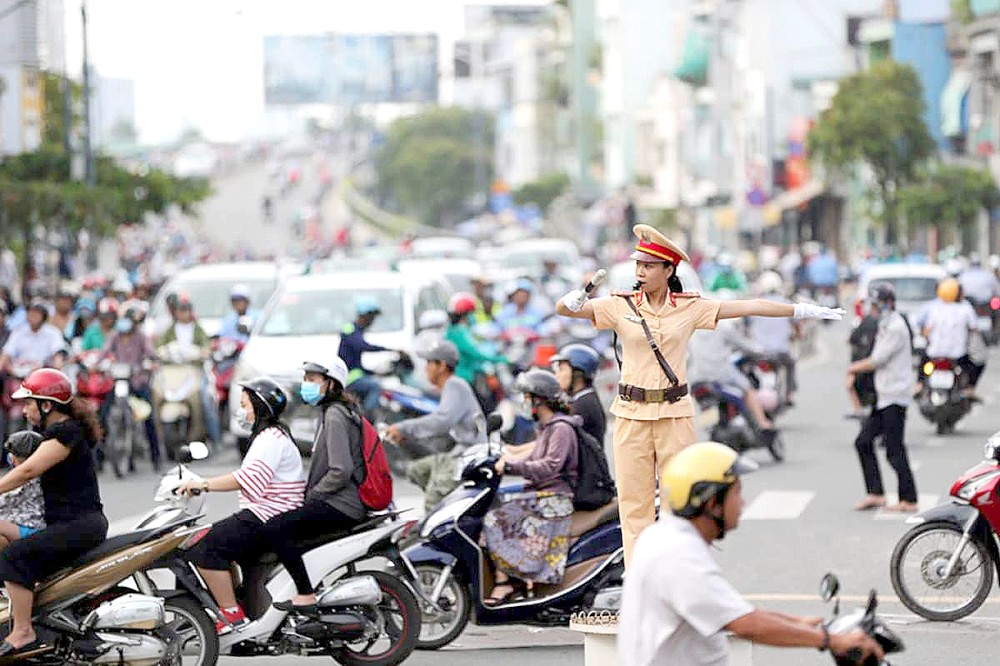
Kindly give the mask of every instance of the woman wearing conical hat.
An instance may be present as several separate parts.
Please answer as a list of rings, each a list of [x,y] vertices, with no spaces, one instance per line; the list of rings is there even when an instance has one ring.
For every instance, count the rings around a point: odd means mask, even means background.
[[[655,520],[655,499],[657,471],[662,471],[672,455],[696,441],[694,410],[686,385],[686,361],[688,342],[696,329],[714,329],[718,320],[748,316],[840,319],[845,311],[808,304],[785,304],[767,300],[704,300],[696,293],[685,292],[675,270],[679,263],[690,260],[684,251],[651,226],[640,224],[632,229],[639,240],[631,257],[636,261],[636,290],[589,300],[583,290],[575,290],[562,297],[556,307],[558,314],[592,321],[598,329],[613,329],[621,341],[623,356],[618,394],[610,410],[615,417],[614,454],[626,563],[639,532]],[[644,320],[665,364],[660,363],[643,330]]]

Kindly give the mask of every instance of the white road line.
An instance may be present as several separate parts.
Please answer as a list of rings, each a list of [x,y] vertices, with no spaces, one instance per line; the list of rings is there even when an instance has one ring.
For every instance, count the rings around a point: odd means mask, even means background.
[[[934,507],[939,503],[939,494],[918,494],[918,509],[922,512]],[[908,513],[887,512],[879,509],[874,515],[874,520],[894,520],[901,521],[913,515]],[[889,505],[895,504],[898,500],[898,496],[894,493],[886,492],[885,499]]]
[[[793,520],[799,517],[816,493],[809,491],[764,491],[757,496],[744,511],[741,517],[742,520]]]

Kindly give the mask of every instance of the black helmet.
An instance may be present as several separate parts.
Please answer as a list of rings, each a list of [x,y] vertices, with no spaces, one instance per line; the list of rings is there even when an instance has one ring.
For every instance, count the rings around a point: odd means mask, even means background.
[[[288,397],[278,383],[267,377],[260,377],[238,384],[260,403],[269,410],[271,419],[279,419],[288,404]],[[263,416],[258,413],[258,417]]]
[[[870,285],[868,295],[870,300],[877,304],[895,303],[896,297],[894,286],[888,282],[877,282]]]
[[[4,448],[6,452],[23,459],[30,457],[37,449],[44,439],[40,433],[29,430],[21,430],[11,434],[5,443]]]
[[[527,371],[519,375],[515,383],[515,389],[523,393],[551,401],[559,400],[562,395],[562,390],[558,381],[553,372],[536,368]]]
[[[600,356],[594,349],[584,344],[577,343],[564,346],[561,350],[549,360],[553,362],[566,362],[575,370],[582,372],[585,377],[592,378],[599,366],[600,362]]]

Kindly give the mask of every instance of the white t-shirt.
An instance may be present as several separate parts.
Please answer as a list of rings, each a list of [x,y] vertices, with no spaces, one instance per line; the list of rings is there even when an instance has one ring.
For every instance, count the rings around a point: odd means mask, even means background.
[[[182,323],[178,322],[174,326],[175,336],[178,343],[182,345],[190,346],[194,346],[195,322]]]
[[[714,559],[708,545],[689,521],[664,512],[655,524],[645,529],[637,541],[625,580],[618,639],[618,663],[632,666],[725,666],[728,662],[728,641],[722,630],[731,622],[752,612],[754,608],[728,583]]]
[[[977,319],[974,308],[965,300],[958,302],[950,302],[938,301],[934,302],[927,313],[924,326],[929,330],[926,352],[929,358],[940,358],[957,359],[967,354],[970,331],[977,328]]]
[[[233,474],[240,486],[239,505],[241,509],[249,509],[263,522],[303,504],[306,484],[301,454],[293,441],[278,428],[270,427],[259,433],[252,443],[239,469]]]

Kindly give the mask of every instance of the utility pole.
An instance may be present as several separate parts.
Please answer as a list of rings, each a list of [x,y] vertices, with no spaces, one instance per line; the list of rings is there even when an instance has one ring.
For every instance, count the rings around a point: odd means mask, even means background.
[[[84,137],[83,147],[84,155],[85,182],[91,186],[96,185],[96,173],[93,153],[90,102],[90,71],[88,45],[88,33],[86,0],[81,0],[81,13],[83,38],[82,42],[83,50],[83,99]]]

